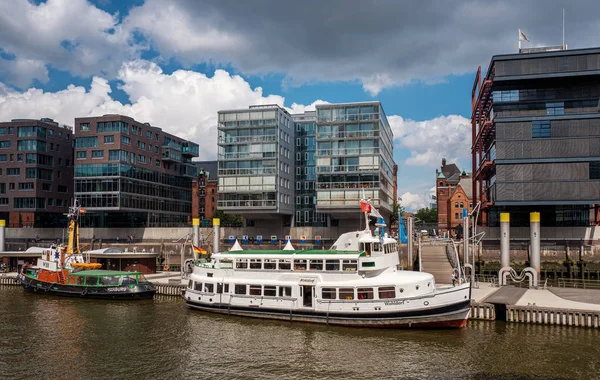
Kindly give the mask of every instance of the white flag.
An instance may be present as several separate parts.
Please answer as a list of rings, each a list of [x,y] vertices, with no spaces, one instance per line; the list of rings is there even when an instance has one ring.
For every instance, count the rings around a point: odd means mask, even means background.
[[[519,29],[519,40],[521,41],[525,40],[523,41],[530,41],[526,35]]]

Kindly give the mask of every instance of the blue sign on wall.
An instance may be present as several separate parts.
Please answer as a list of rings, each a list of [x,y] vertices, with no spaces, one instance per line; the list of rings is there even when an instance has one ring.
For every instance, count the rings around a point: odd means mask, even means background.
[[[321,237],[320,235],[316,235],[314,240],[315,242],[315,244],[320,245],[321,243]]]
[[[302,235],[300,238],[300,243],[302,244],[306,244],[306,236]]]
[[[257,235],[256,238],[256,243],[258,244],[262,244],[263,238],[263,236],[261,235]]]
[[[272,235],[271,238],[271,244],[276,244],[277,242],[277,237],[276,235]]]
[[[244,244],[248,244],[248,235],[243,235],[242,238],[242,243]]]
[[[291,241],[291,235],[285,235],[285,239],[286,243],[289,241]]]
[[[232,244],[235,242],[235,236],[231,235],[230,235],[228,239],[228,241],[231,245]]]

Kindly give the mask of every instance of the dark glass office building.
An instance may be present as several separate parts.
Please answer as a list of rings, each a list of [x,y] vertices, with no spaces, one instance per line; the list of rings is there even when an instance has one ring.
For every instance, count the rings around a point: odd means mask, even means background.
[[[529,226],[529,212],[536,211],[541,212],[541,224],[548,226],[586,226],[600,223],[600,81],[600,48],[589,49],[542,51],[493,56],[484,79],[479,71],[473,90],[472,134],[474,179],[473,184],[474,202],[481,201],[484,210],[483,221],[490,226],[498,226],[500,212],[511,212],[511,226]]]
[[[192,192],[192,181],[197,171],[191,160],[198,155],[198,145],[177,137],[147,123],[141,123],[123,115],[106,115],[98,117],[75,118],[76,137],[75,152],[75,195],[87,212],[81,220],[82,227],[174,227],[191,225]]]

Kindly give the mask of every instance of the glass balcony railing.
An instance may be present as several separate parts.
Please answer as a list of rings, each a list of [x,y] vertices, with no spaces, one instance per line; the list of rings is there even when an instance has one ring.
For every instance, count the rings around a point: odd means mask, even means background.
[[[380,185],[378,181],[365,181],[363,182],[337,182],[317,183],[315,187],[319,190],[327,189],[325,190],[336,189],[346,189],[379,188]]]
[[[277,174],[277,168],[273,167],[267,167],[265,168],[255,168],[233,169],[218,169],[218,177],[225,176],[251,175]]]
[[[357,131],[335,132],[321,132],[317,133],[317,138],[322,140],[325,139],[339,139],[354,138],[375,137],[379,137],[381,131],[377,130],[371,130],[367,131]]]
[[[268,158],[272,158],[276,157],[276,152],[245,152],[241,153],[222,153],[218,155],[218,160],[239,159],[255,159]]]
[[[262,184],[258,185],[228,185],[230,186],[220,185],[218,187],[218,193],[229,193],[246,192],[250,191],[255,192],[261,192],[270,191],[268,192],[276,191],[276,185],[271,185]]]
[[[329,166],[317,166],[317,172],[320,173],[349,172],[370,171],[378,171],[381,167],[378,165],[333,165]]]
[[[380,150],[378,147],[364,147],[360,148],[353,148],[331,149],[317,149],[317,156],[333,156],[356,155],[379,154]]]
[[[238,209],[238,210],[242,209],[259,208],[277,208],[277,201],[273,200],[218,200],[217,204],[219,209],[232,208]]]
[[[219,137],[218,142],[220,144],[226,144],[247,143],[258,143],[273,142],[277,141],[277,135],[262,135],[260,136],[239,136]]]

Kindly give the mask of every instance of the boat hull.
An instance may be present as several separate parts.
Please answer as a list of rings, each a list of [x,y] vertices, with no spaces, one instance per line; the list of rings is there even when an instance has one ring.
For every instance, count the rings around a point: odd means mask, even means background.
[[[355,327],[396,328],[461,328],[466,325],[470,309],[470,300],[442,307],[417,311],[376,314],[328,313],[303,310],[284,310],[250,307],[234,307],[230,305],[218,304],[205,304],[189,300],[184,297],[187,305],[191,308],[204,311],[222,314],[237,316],[282,320],[294,322],[303,322]]]
[[[97,299],[122,300],[136,300],[153,299],[156,290],[153,284],[143,284],[122,286],[106,287],[81,286],[60,284],[41,281],[20,274],[17,278],[18,282],[22,285],[25,291],[38,294],[80,298]]]

